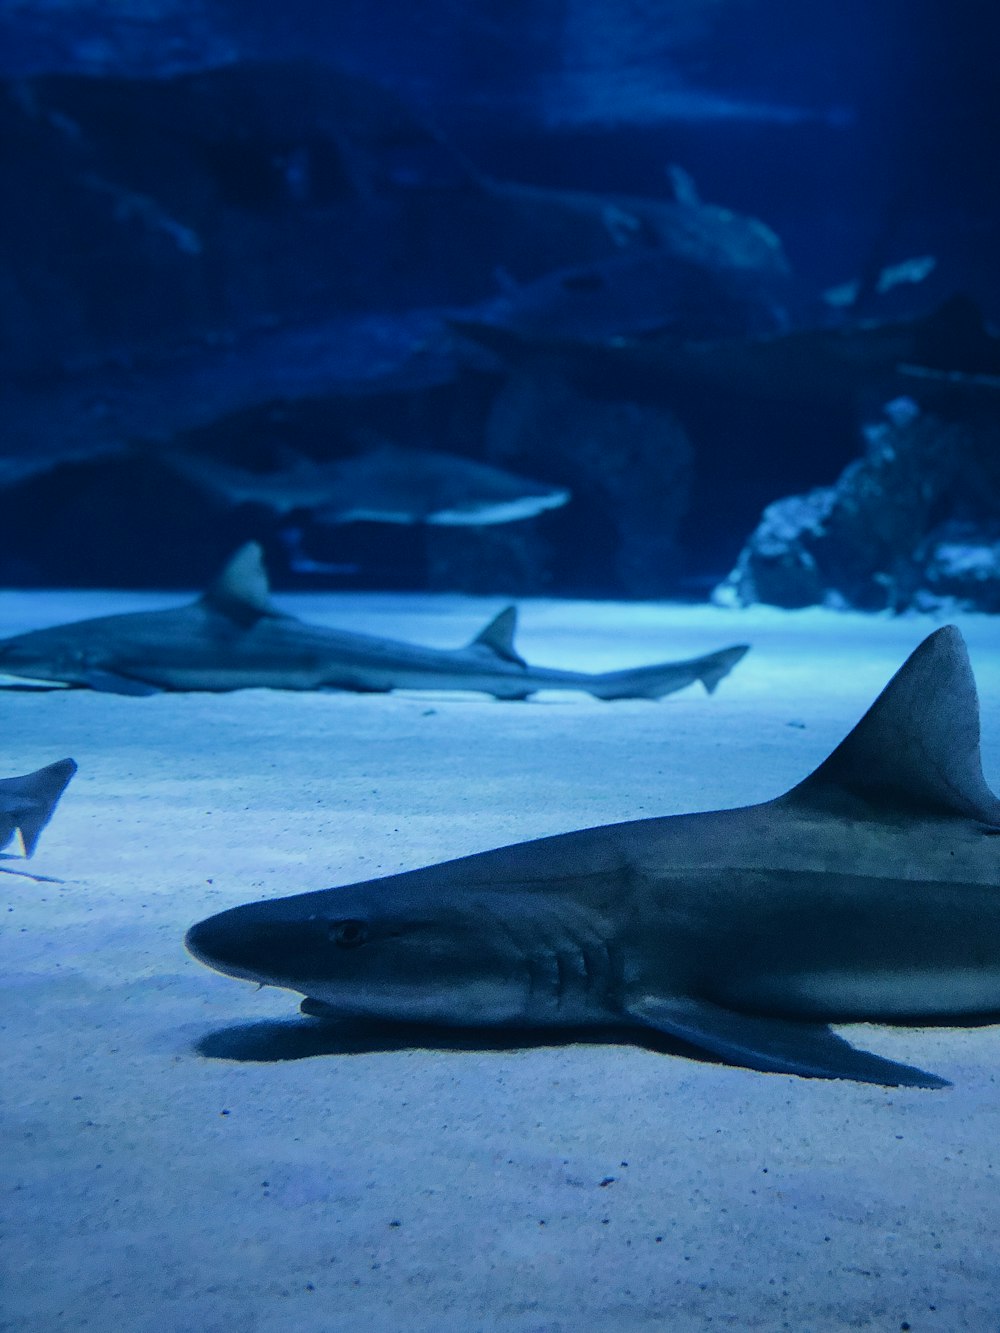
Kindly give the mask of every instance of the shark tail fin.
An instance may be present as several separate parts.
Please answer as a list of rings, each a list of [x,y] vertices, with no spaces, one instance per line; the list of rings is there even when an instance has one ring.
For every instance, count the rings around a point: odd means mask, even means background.
[[[514,637],[517,626],[517,608],[511,604],[495,616],[471,642],[468,647],[486,649],[503,660],[523,667],[528,664],[517,652],[514,645]]]
[[[231,618],[249,624],[265,616],[277,616],[282,615],[271,601],[269,583],[263,560],[263,550],[257,542],[249,542],[238,549],[200,598],[202,604]]]
[[[11,810],[14,824],[20,832],[26,857],[32,856],[42,831],[49,821],[60,798],[78,767],[72,758],[66,758],[26,775],[3,780],[0,784],[6,806]]]
[[[704,656],[701,661],[698,677],[708,694],[713,694],[720,683],[741,660],[749,650],[749,645],[735,645]]]
[[[700,680],[711,694],[719,683],[749,651],[749,645],[735,645],[697,658],[601,673],[586,678],[587,682],[584,688],[595,697],[606,700],[634,698],[658,699]]]
[[[839,805],[854,799],[886,812],[908,811],[923,815],[970,818],[1000,829],[1000,801],[987,786],[981,768],[979,707],[975,683],[964,640],[957,626],[944,626],[925,639],[898,670],[857,725],[816,770],[781,799],[812,804]]]

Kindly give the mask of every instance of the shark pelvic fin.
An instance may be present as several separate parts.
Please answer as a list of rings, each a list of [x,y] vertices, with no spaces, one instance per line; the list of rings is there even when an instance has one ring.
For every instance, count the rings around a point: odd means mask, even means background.
[[[882,1085],[939,1088],[949,1086],[948,1081],[919,1069],[858,1050],[822,1024],[743,1014],[705,1001],[685,997],[645,998],[629,1008],[629,1015],[638,1022],[689,1043],[734,1064],[761,1071],[812,1077],[845,1079]]]
[[[39,838],[71,778],[77,770],[77,763],[68,757],[26,775],[0,781],[5,806],[12,811],[13,824],[20,832],[25,854],[28,858],[33,854]]]
[[[232,556],[216,579],[209,586],[200,599],[202,604],[241,622],[251,623],[265,616],[278,616],[282,614],[271,601],[268,577],[264,566],[262,549],[257,542],[248,542]]]
[[[512,605],[502,610],[470,643],[469,648],[482,647],[490,651],[499,658],[522,667],[528,666],[526,662],[517,652],[514,646],[514,637],[517,625],[517,608]]]
[[[114,671],[91,668],[83,674],[82,681],[89,688],[98,692],[137,697],[147,697],[161,693],[161,687]]]
[[[955,626],[944,626],[925,639],[900,668],[853,730],[815,771],[781,800],[827,805],[847,795],[889,813],[901,811],[972,819],[1000,827],[1000,801],[987,786],[981,769],[979,708],[975,683],[962,634]]]

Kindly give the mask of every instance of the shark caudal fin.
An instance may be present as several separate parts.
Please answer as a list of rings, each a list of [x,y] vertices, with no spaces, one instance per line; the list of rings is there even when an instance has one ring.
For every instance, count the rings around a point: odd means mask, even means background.
[[[675,692],[697,681],[701,681],[708,693],[713,693],[719,683],[749,651],[749,645],[735,645],[698,658],[602,673],[589,677],[584,688],[594,696],[606,700],[634,698],[658,699],[670,693]]]
[[[781,800],[840,805],[847,797],[888,813],[902,811],[934,816],[970,818],[1000,828],[1000,801],[986,784],[981,768],[978,696],[965,643],[957,626],[944,626],[925,639],[900,668],[853,730],[815,771]]]
[[[257,542],[248,542],[232,556],[218,576],[209,586],[198,601],[204,606],[242,623],[251,624],[265,616],[276,617],[284,615],[271,601],[269,583],[263,560],[263,550]]]
[[[512,605],[507,607],[491,620],[473,639],[468,646],[471,649],[483,649],[506,661],[525,668],[528,664],[517,652],[514,645],[514,637],[517,625],[517,608]]]
[[[68,783],[77,770],[77,765],[73,759],[67,758],[23,776],[0,780],[0,822],[10,829],[8,841],[15,829],[20,831],[26,857],[32,856],[39,839]]]
[[[734,645],[698,659],[699,668],[698,677],[708,694],[712,694],[719,684],[742,659],[749,650],[750,645]]]

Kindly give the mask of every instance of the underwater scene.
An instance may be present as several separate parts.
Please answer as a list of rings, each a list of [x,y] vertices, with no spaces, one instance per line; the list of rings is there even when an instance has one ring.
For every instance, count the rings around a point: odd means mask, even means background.
[[[0,491],[0,660],[4,1137],[0,1328],[6,1333],[570,1333],[1000,1331],[1000,187],[1000,8],[919,0],[796,5],[776,0],[284,0],[0,0]]]

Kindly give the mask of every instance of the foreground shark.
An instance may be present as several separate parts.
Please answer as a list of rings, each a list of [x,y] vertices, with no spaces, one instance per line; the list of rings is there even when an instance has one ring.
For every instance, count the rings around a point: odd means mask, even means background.
[[[689,660],[594,674],[530,666],[516,652],[513,641],[517,614],[512,606],[501,612],[463,649],[443,650],[310,624],[279,610],[271,601],[260,546],[250,542],[238,551],[218,578],[197,601],[170,610],[119,614],[52,627],[0,640],[0,672],[129,695],[188,690],[223,691],[253,687],[311,690],[324,688],[378,693],[398,688],[476,690],[506,699],[522,699],[541,689],[582,690],[602,699],[657,698],[700,680],[710,694],[749,649],[742,644]]]
[[[946,1082],[932,1074],[853,1048],[825,1025],[829,1022],[963,1021],[1000,1012],[1000,802],[986,786],[980,765],[978,704],[965,646],[958,629],[946,626],[920,644],[856,727],[810,777],[776,800],[744,808],[629,822],[548,837],[369,882],[236,907],[193,926],[185,940],[195,957],[227,975],[294,989],[306,996],[305,1013],[467,1025],[635,1025],[659,1030],[731,1062],[764,1071],[933,1088]]]
[[[6,847],[19,832],[25,856],[32,857],[42,831],[49,821],[61,796],[77,768],[76,762],[68,757],[28,774],[0,780],[0,848]]]
[[[177,452],[162,452],[161,460],[201,488],[233,505],[252,503],[264,505],[282,516],[308,509],[316,522],[333,525],[365,521],[407,525],[484,526],[522,520],[565,504],[570,497],[567,490],[519,476],[499,468],[438,451],[405,448],[389,443],[382,443],[359,455],[320,463],[298,455],[284,469],[261,473],[199,455]]]

